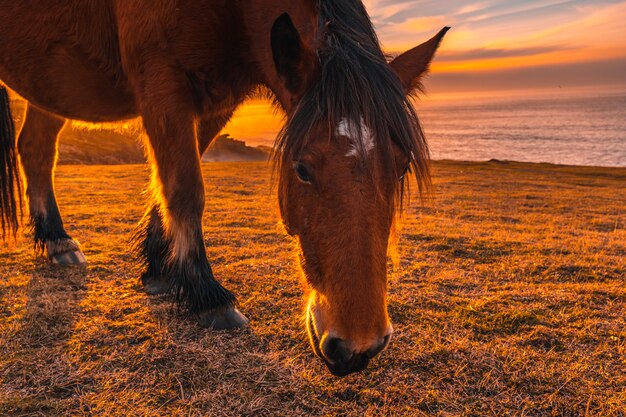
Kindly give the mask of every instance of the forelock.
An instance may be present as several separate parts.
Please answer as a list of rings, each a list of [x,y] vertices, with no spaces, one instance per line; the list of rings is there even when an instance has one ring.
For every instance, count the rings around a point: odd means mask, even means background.
[[[318,54],[320,65],[318,78],[310,85],[288,122],[277,137],[275,149],[278,164],[298,159],[310,141],[330,138],[342,124],[347,128],[353,123],[357,126],[366,126],[367,130],[356,128],[360,145],[363,149],[368,143],[363,137],[365,133],[370,137],[389,167],[394,167],[394,153],[392,148],[394,143],[407,155],[421,190],[429,185],[429,151],[416,114],[410,101],[405,95],[399,79],[388,64],[382,52],[371,22],[360,0],[320,0],[318,4],[319,10],[319,35],[322,41]],[[321,125],[327,134],[323,139],[310,133]]]

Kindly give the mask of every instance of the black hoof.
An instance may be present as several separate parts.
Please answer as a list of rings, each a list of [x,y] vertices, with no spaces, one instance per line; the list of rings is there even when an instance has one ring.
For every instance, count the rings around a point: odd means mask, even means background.
[[[233,307],[229,307],[225,309],[219,309],[198,313],[198,322],[202,327],[214,330],[226,330],[240,328],[247,326],[249,322],[247,318],[237,309]]]
[[[143,282],[145,292],[150,295],[157,295],[164,294],[169,292],[170,286],[168,281],[166,277],[162,277],[142,276],[142,284]]]
[[[88,264],[85,256],[80,249],[68,252],[52,255],[49,260],[55,265],[64,266],[69,266],[76,265],[80,266]]]

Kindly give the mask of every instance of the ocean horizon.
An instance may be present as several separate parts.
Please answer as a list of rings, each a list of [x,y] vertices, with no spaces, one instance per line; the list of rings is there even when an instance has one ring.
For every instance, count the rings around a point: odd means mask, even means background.
[[[481,161],[494,159],[527,162],[590,166],[626,167],[626,90],[613,90],[596,91],[584,89],[572,91],[537,91],[525,94],[513,93],[479,97],[468,96],[437,99],[425,99],[417,102],[416,107],[434,159]]]
[[[415,101],[415,105],[434,160],[485,161],[493,159],[526,162],[589,166],[626,167],[626,86],[612,87],[564,88],[545,90],[509,91],[424,95]],[[224,131],[252,146],[264,145],[271,146],[280,124],[277,118],[272,115],[268,104],[257,102],[243,107],[239,120],[255,120],[255,129],[241,129],[237,118]]]

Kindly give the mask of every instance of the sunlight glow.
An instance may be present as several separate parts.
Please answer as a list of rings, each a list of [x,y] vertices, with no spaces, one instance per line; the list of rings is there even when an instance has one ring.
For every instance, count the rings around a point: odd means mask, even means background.
[[[446,0],[437,2],[418,0],[364,0],[385,51],[394,56],[430,38],[444,26],[451,26],[452,30],[447,35],[431,67],[431,78],[425,81],[430,97],[457,92],[454,86],[448,87],[442,82],[429,89],[438,76],[455,77],[462,81],[465,90],[482,91],[486,85],[467,76],[473,74],[493,74],[530,68],[559,67],[567,72],[567,66],[591,62],[601,67],[611,65],[609,60],[626,58],[626,26],[623,22],[626,15],[626,1],[614,0],[595,1],[587,0],[568,1],[556,0],[514,0],[506,2],[495,0],[471,1],[462,3]],[[282,118],[274,116],[270,105],[261,101],[251,101],[242,106],[224,132],[253,144],[268,144],[268,139],[273,138],[282,125]],[[520,87],[514,74],[503,89],[509,90]],[[589,82],[595,82],[593,74],[589,74]]]

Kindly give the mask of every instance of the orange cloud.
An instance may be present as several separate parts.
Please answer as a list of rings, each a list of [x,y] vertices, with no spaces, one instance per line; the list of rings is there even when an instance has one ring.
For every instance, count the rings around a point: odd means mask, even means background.
[[[624,53],[622,48],[597,48],[557,51],[527,55],[485,59],[468,60],[444,62],[435,62],[432,66],[432,72],[437,73],[469,71],[494,71],[508,69],[538,66],[543,66],[553,64],[567,64],[599,60],[608,60],[623,57]]]
[[[577,7],[574,18],[567,16],[547,16],[539,22],[532,21],[516,20],[511,16],[495,19],[495,23],[468,24],[466,20],[461,20],[456,27],[451,23],[453,27],[446,38],[433,65],[433,71],[477,71],[506,69],[510,68],[602,60],[625,57],[626,26],[621,18],[626,15],[626,1],[615,5]],[[383,42],[387,38],[393,42],[385,42],[386,48],[396,51],[403,51],[415,45],[414,36],[407,38],[412,29],[426,39],[425,33],[435,33],[446,19],[438,16],[428,18],[410,19],[401,24],[385,26],[382,36]],[[470,10],[481,10],[471,5],[460,9],[464,13]],[[480,50],[485,57],[471,56]],[[389,31],[396,31],[396,34],[386,35]],[[466,57],[455,60],[449,57]],[[454,15],[447,20],[455,20]],[[534,49],[537,53],[528,53]]]

